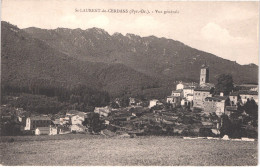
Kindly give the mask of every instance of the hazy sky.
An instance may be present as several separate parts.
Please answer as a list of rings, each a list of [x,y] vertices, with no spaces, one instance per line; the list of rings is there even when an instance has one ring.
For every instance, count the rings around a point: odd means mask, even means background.
[[[259,34],[259,2],[172,2],[166,1],[162,2],[122,2],[94,1],[72,0],[68,1],[60,0],[2,0],[2,20],[7,21],[21,28],[36,27],[50,29],[54,29],[58,27],[88,29],[86,28],[97,27],[107,30],[111,35],[115,32],[119,32],[123,34],[130,33],[136,34],[142,36],[154,35],[158,37],[164,37],[180,41],[190,46],[216,55],[243,64],[253,63],[258,64]],[[75,12],[75,9],[103,9],[107,10],[112,9],[127,9],[129,13],[79,12]],[[131,9],[138,10],[149,10],[150,14],[130,14]],[[165,11],[178,11],[178,13],[168,14],[158,13],[154,10]]]

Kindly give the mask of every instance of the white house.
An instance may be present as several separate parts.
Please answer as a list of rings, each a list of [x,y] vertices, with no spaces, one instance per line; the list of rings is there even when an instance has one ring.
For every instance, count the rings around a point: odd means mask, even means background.
[[[189,94],[192,94],[193,96],[194,92],[194,87],[185,87],[183,90],[183,97],[187,98]]]
[[[82,125],[82,124],[85,120],[85,115],[83,115],[77,114],[79,115],[75,115],[71,117],[71,124],[73,125],[78,124]]]
[[[59,128],[50,126],[49,136],[50,135],[57,135],[58,133],[58,129]]]
[[[37,127],[35,130],[35,135],[49,135],[50,131],[50,127]]]
[[[176,90],[181,90],[185,87],[184,84],[185,83],[180,83],[176,85]]]
[[[86,127],[79,124],[74,124],[76,125],[71,125],[71,126],[70,129],[71,127],[71,132],[85,132]]]
[[[179,96],[168,96],[166,101],[168,102],[166,103],[169,103],[173,105],[175,107],[180,105],[181,103],[181,97]]]
[[[155,99],[151,100],[150,99],[149,108],[151,108],[155,106],[159,103],[159,100]]]
[[[187,94],[186,99],[190,102],[194,101],[193,100],[193,94]]]
[[[60,125],[64,125],[69,124],[70,118],[67,116],[68,117],[60,118]]]
[[[183,97],[183,90],[175,90],[174,92],[173,90],[171,96],[178,97]]]
[[[94,112],[100,114],[98,115],[103,116],[107,117],[111,112],[112,111],[111,108],[110,109],[107,105],[106,107],[95,107]]]
[[[198,84],[194,82],[190,83],[186,83],[180,82],[180,83],[176,85],[176,90],[183,90],[185,88],[189,88],[187,87],[194,88],[195,88],[199,86]]]

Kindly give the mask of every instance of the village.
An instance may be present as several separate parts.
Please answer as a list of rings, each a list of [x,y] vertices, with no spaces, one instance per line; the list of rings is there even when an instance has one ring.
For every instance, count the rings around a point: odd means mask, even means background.
[[[22,135],[46,135],[69,134],[98,134],[108,136],[135,137],[135,136],[154,135],[181,136],[185,138],[194,137],[215,138],[230,139],[230,137],[234,139],[254,140],[257,136],[257,117],[258,95],[258,85],[248,84],[240,85],[236,86],[236,91],[232,91],[225,95],[222,91],[217,95],[214,91],[215,85],[209,82],[209,67],[203,64],[200,71],[200,83],[185,83],[180,81],[170,95],[165,98],[160,100],[156,99],[145,101],[132,97],[129,98],[129,103],[128,107],[121,107],[120,99],[115,99],[109,106],[103,107],[95,107],[94,111],[89,112],[85,112],[74,110],[69,110],[63,115],[32,115],[28,116],[27,112],[20,108],[13,107],[13,112],[3,110],[9,105],[1,105],[2,117],[2,124],[1,131],[7,130],[10,125],[4,124],[12,121]],[[256,110],[256,117],[252,111]]]

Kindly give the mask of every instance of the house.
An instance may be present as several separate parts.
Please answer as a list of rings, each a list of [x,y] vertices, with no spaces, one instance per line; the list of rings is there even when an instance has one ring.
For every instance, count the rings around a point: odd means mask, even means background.
[[[188,101],[193,103],[193,99],[194,95],[192,94],[187,94],[186,98]]]
[[[215,112],[217,116],[220,116],[225,113],[225,103],[227,99],[227,97],[225,96],[215,96],[213,97],[207,97],[205,98],[204,107],[204,111],[209,113],[214,112]]]
[[[75,110],[70,110],[70,111],[66,113],[67,118],[68,117],[71,117],[75,115],[84,115],[87,113]]]
[[[121,100],[118,98],[117,98],[112,102],[114,103],[119,107],[121,107]]]
[[[67,119],[66,117],[59,120],[63,120],[59,122],[63,122],[67,123],[67,122],[69,118],[69,123],[73,125],[76,124],[83,124],[81,123],[85,121],[85,118],[87,118],[87,113],[75,110],[70,110],[70,111],[66,113]],[[64,123],[60,124],[63,125],[64,125]]]
[[[98,115],[103,116],[107,117],[111,112],[111,107],[110,109],[107,105],[106,107],[95,107],[94,112],[100,114]]]
[[[183,90],[185,88],[189,88],[187,87],[194,88],[198,87],[198,84],[194,82],[190,83],[188,83],[178,82],[180,83],[176,85],[176,90]]]
[[[78,114],[71,117],[71,124],[73,125],[77,124],[82,125],[82,124],[85,120],[86,116],[85,114]]]
[[[185,83],[180,82],[180,83],[176,85],[176,90],[181,90],[185,87]]]
[[[239,94],[241,98],[243,104],[245,104],[247,101],[247,99],[255,99],[253,100],[257,103],[255,104],[258,104],[258,92],[256,91],[245,90],[241,90],[240,92],[239,90]]]
[[[166,100],[168,104],[169,103],[172,104],[174,107],[182,105],[181,104],[181,97],[179,96],[168,96]]]
[[[51,119],[49,117],[45,116],[30,116],[32,117],[28,117],[26,120],[26,123],[25,130],[34,130],[39,127],[41,128],[42,127],[48,127],[48,129],[51,124]]]
[[[243,84],[241,85],[237,85],[236,87],[240,90],[256,91],[258,91],[258,84]]]
[[[230,103],[232,106],[236,106],[240,98],[239,93],[240,92],[231,92],[229,96],[230,102]]]
[[[58,124],[62,125],[65,125],[70,123],[70,117],[67,116],[63,118],[60,118],[60,123]]]
[[[54,119],[56,120],[52,121],[52,124],[56,126],[60,125],[60,119]]]
[[[71,132],[78,132],[76,133],[81,132],[85,132],[86,128],[85,126],[78,124],[74,124],[76,125],[71,125],[70,130],[71,128]]]
[[[58,133],[58,127],[54,126],[50,126],[49,136],[50,135],[57,135]]]
[[[20,115],[18,116],[17,117],[19,122],[24,123],[26,123],[26,117],[24,115]]]
[[[185,87],[183,90],[183,97],[187,98],[189,94],[190,95],[193,95],[194,91],[195,88],[193,87]]]
[[[208,97],[212,97],[211,93],[210,92],[211,89],[207,87],[205,88],[198,88],[194,89],[193,100],[193,107],[202,108],[203,110],[204,106],[205,98]]]
[[[192,103],[185,98],[184,97],[181,101],[181,105],[184,106],[190,106],[191,104]]]
[[[35,130],[35,135],[49,135],[50,131],[50,127],[37,127]]]
[[[57,127],[58,131],[57,129],[58,133],[59,134],[66,134],[71,133],[70,127],[69,126],[65,126],[61,125]]]
[[[155,99],[151,100],[150,99],[149,108],[151,108],[155,106],[159,103],[159,100]]]
[[[225,109],[225,114],[229,116],[232,114],[237,112],[237,106],[226,106]]]
[[[173,90],[171,96],[177,97],[181,97],[182,99],[183,95],[183,90],[175,90],[174,92]]]
[[[129,106],[136,105],[136,101],[135,98],[131,98],[130,96],[129,101]]]
[[[204,83],[200,85],[200,87],[205,88],[214,88],[216,86],[212,83]]]

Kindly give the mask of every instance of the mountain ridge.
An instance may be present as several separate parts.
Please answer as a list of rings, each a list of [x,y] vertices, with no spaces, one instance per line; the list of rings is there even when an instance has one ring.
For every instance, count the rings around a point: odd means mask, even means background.
[[[244,65],[240,65],[233,61],[226,60],[209,53],[192,48],[180,42],[170,39],[162,38],[158,38],[154,36],[142,37],[132,34],[128,34],[125,36],[120,33],[115,33],[111,36],[105,31],[97,28],[84,30],[80,29],[72,29],[62,28],[51,30],[36,28],[21,29],[6,22],[2,22],[2,41],[1,45],[2,49],[2,82],[15,84],[20,83],[26,85],[32,81],[52,81],[48,83],[63,83],[60,85],[72,87],[79,83],[83,83],[90,87],[95,87],[98,89],[107,91],[112,95],[116,96],[125,93],[139,95],[144,94],[154,98],[159,95],[162,97],[168,95],[175,86],[176,81],[198,82],[201,65],[206,62],[210,68],[210,82],[215,83],[218,75],[224,73],[232,73],[235,83],[254,83],[258,82],[258,66],[254,64]]]
[[[181,42],[169,39],[163,37],[159,38],[155,36],[142,37],[134,34],[128,33],[125,36],[120,33],[115,33],[110,35],[103,29],[96,28],[83,30],[79,32],[75,32],[75,29],[64,29],[65,34],[55,31],[56,29],[49,30],[44,28],[40,30],[36,28],[33,29],[29,28],[23,30],[35,37],[43,40],[61,51],[65,52],[70,56],[82,60],[87,60],[93,62],[116,63],[120,63],[147,75],[161,79],[169,78],[182,79],[182,78],[198,82],[200,66],[206,62],[210,66],[211,76],[211,81],[216,83],[216,77],[222,73],[226,73],[226,70],[233,75],[236,83],[251,82],[256,82],[258,71],[258,67],[250,67],[238,64],[236,62],[228,60],[207,52],[198,50],[188,46]],[[59,38],[49,40],[49,33],[55,36],[59,36]],[[96,30],[100,31],[103,33],[96,33]],[[70,41],[65,41],[65,39],[70,39]]]
[[[54,48],[40,39],[34,38],[30,35],[22,30],[8,23],[2,22],[2,30],[1,28],[2,35],[1,39],[2,41],[1,45],[2,49],[1,55],[2,59],[1,64],[2,77],[1,75],[2,84],[6,85],[23,87],[37,84],[43,86],[45,85],[50,86],[63,86],[67,88],[73,87],[79,84],[81,84],[101,90],[107,90],[111,95],[120,94],[124,88],[124,83],[127,83],[133,89],[138,89],[145,85],[149,86],[154,80],[148,76],[129,68],[124,65],[120,65],[108,64],[100,62],[91,62],[79,60],[72,57],[70,57]],[[132,75],[133,78],[126,78]],[[143,82],[142,79],[146,79]],[[114,86],[113,84],[118,84]]]

